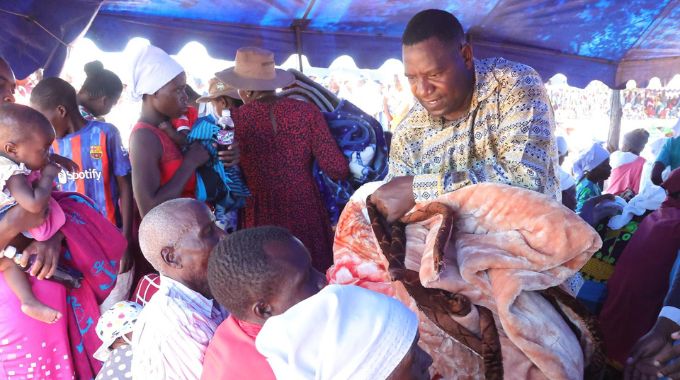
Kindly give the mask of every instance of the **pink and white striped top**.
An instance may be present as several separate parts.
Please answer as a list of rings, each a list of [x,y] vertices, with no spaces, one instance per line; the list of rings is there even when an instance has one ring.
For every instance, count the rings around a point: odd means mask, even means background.
[[[132,343],[133,347],[132,374],[134,379],[200,379],[204,354],[209,342],[218,326],[229,315],[217,303],[190,289],[184,285],[168,277],[161,275],[160,289],[146,305],[140,314],[133,333]]]

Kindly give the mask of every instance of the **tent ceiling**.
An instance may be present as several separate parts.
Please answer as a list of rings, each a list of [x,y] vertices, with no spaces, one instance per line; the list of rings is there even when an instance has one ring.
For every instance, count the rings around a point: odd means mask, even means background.
[[[306,18],[310,23],[301,34],[303,52],[314,66],[327,66],[337,57],[344,54],[352,56],[360,67],[378,68],[387,58],[401,58],[400,36],[410,17],[425,7],[419,1],[385,0],[105,0],[87,34],[103,50],[122,50],[131,37],[143,37],[171,53],[176,53],[189,41],[198,41],[205,45],[212,56],[225,59],[233,59],[236,48],[246,45],[264,46],[274,51],[279,62],[296,51],[296,39],[291,27],[295,19]],[[427,7],[445,9],[457,15],[470,34],[477,57],[502,56],[532,65],[546,78],[559,72],[564,73],[572,85],[583,86],[596,78],[613,87],[623,88],[627,80],[634,79],[642,86],[653,76],[658,76],[664,83],[680,72],[680,0],[480,0],[474,1],[432,0],[427,2]],[[44,1],[44,8],[60,9],[59,4],[67,1]],[[72,27],[65,19],[61,19],[62,29]],[[76,0],[82,3],[99,3],[94,0]],[[56,12],[53,19],[64,16]]]

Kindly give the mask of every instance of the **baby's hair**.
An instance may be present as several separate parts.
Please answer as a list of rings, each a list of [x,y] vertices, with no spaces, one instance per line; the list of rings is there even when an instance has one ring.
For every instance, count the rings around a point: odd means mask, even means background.
[[[54,137],[55,132],[52,126],[46,117],[39,112],[27,106],[11,103],[4,103],[0,105],[0,143],[4,143],[10,141],[17,143],[21,142],[32,137],[34,133],[44,133],[48,136]]]

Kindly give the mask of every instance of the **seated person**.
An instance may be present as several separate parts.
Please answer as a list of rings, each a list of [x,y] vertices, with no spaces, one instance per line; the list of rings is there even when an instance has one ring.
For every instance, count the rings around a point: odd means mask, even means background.
[[[558,152],[558,162],[559,164],[558,171],[560,178],[560,187],[562,194],[562,203],[571,210],[574,210],[576,206],[575,194],[575,182],[572,176],[562,168],[564,161],[569,153],[567,142],[565,138],[561,136],[557,136],[556,140]]]
[[[680,377],[680,346],[675,342],[680,339],[680,271],[677,271],[671,283],[669,292],[666,296],[663,306],[653,327],[648,333],[639,339],[632,349],[626,362],[626,378],[644,379],[646,375],[649,379],[666,377],[670,379]]]
[[[374,380],[430,379],[428,370],[433,360],[418,345],[418,317],[396,299],[352,285],[330,285],[315,295],[297,304],[281,315],[270,317],[261,330],[256,343],[258,351],[266,357],[278,379],[320,380],[331,379]]]
[[[607,189],[604,191],[607,193],[621,196],[628,191],[627,200],[640,193],[640,189],[642,174],[646,161],[640,154],[644,149],[649,139],[650,135],[646,130],[640,128],[632,131],[624,135],[622,149],[611,154],[610,161],[612,171]]]
[[[102,361],[104,364],[95,380],[132,379],[131,367],[132,357],[132,351],[131,340],[133,328],[142,309],[137,303],[127,301],[123,301],[115,304],[100,316],[96,328],[97,334],[102,341],[102,345],[94,354],[95,359]]]
[[[227,313],[213,301],[207,279],[206,271],[210,252],[224,234],[215,224],[213,215],[205,204],[191,199],[181,198],[168,201],[152,209],[143,219],[139,231],[140,247],[145,257],[160,274],[161,282],[159,290],[144,308],[134,329],[132,371],[134,378],[145,379],[199,379],[201,375],[204,352],[217,327],[226,317]]]
[[[261,380],[276,379],[266,359],[255,350],[255,340],[263,324],[269,317],[283,313],[291,306],[317,293],[325,284],[325,277],[311,266],[311,257],[306,248],[287,229],[271,226],[264,226],[235,232],[222,240],[213,250],[208,266],[208,282],[217,301],[232,313],[218,328],[206,351],[202,379],[256,379]]]
[[[622,369],[635,342],[652,328],[663,305],[664,297],[668,291],[672,268],[680,249],[680,170],[676,169],[670,175],[667,180],[662,183],[667,195],[666,199],[659,209],[646,216],[617,261],[616,269],[607,283],[607,297],[599,317],[608,359]]]
[[[611,167],[609,164],[609,152],[598,143],[594,143],[589,149],[583,152],[574,164],[573,170],[577,181],[576,188],[576,212],[580,213],[588,200],[602,195],[602,183],[610,177],[611,173]]]

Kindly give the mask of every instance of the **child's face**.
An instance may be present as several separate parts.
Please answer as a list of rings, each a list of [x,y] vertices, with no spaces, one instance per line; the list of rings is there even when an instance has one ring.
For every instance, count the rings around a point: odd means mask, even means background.
[[[17,144],[16,149],[16,161],[23,163],[31,170],[38,170],[43,168],[49,161],[50,148],[55,136],[44,133],[34,132],[31,137]]]

